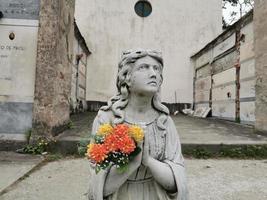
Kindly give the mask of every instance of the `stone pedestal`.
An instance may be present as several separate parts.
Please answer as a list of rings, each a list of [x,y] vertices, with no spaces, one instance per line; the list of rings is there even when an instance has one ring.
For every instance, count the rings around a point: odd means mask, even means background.
[[[267,135],[267,19],[266,21],[267,13],[267,1],[263,0],[255,0],[254,21],[255,43],[255,57],[256,65],[255,63],[256,79],[256,105],[255,116],[256,120],[255,127],[256,131],[266,133]]]
[[[69,122],[69,101],[71,86],[71,65],[73,57],[72,52],[73,52],[74,24],[74,12],[75,0],[60,0],[56,1],[52,0],[41,0],[40,7],[40,21],[38,35],[36,73],[34,98],[33,113],[33,135],[40,135],[48,137],[53,137],[63,130],[65,125]]]

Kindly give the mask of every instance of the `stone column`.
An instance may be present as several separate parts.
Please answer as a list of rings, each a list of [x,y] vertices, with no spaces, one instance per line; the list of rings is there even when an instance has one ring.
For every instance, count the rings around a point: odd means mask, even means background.
[[[255,116],[256,120],[255,124],[255,128],[257,132],[261,132],[267,134],[267,19],[266,21],[267,15],[267,0],[255,0],[254,19],[254,29],[255,35],[254,33],[255,49],[255,61],[256,83],[256,105]]]
[[[33,136],[40,135],[51,138],[61,132],[69,121],[69,100],[71,88],[71,66],[73,54],[74,26],[74,12],[75,0],[41,0],[40,5],[40,22],[39,26],[37,50],[37,56],[35,88],[33,111]]]

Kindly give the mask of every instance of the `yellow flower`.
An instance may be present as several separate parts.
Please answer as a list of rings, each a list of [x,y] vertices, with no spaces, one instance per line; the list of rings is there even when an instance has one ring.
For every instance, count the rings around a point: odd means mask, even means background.
[[[93,148],[95,144],[93,143],[91,143],[87,145],[87,152],[85,154],[89,159],[90,157],[90,155]]]
[[[133,137],[136,142],[139,142],[143,140],[144,136],[144,132],[142,128],[136,125],[134,125],[130,127],[129,132],[130,136]]]
[[[105,136],[109,134],[113,131],[113,127],[109,124],[104,124],[100,126],[97,132],[97,135]]]
[[[87,149],[89,153],[92,149],[94,144],[92,143],[91,143],[87,145]]]

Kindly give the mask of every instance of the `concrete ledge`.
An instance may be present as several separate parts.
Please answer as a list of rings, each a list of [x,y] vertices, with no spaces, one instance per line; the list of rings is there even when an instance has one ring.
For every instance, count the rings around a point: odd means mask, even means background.
[[[186,153],[196,150],[204,150],[208,152],[216,154],[217,153],[221,152],[223,150],[229,150],[238,148],[242,148],[251,146],[267,146],[267,142],[265,141],[244,141],[226,142],[222,143],[214,142],[210,141],[210,142],[203,143],[195,142],[182,142],[182,151]],[[69,155],[78,154],[78,144],[79,142],[84,140],[89,141],[89,138],[71,137],[69,138],[64,138],[58,139],[55,143],[50,146],[50,151],[54,153],[60,153],[64,155]],[[26,141],[18,140],[0,140],[0,151],[14,151],[25,146],[27,144]]]
[[[265,151],[267,143],[267,137],[255,134],[253,127],[223,120],[211,119],[203,119],[185,116],[179,114],[171,117],[172,118],[177,128],[179,134],[183,152],[194,151],[193,153],[203,152],[206,151],[212,154],[220,153],[220,151],[225,150],[225,151],[229,150],[235,152],[240,150],[235,148],[242,147],[242,150],[247,151],[256,151],[257,153],[265,155]],[[90,131],[92,128],[92,123],[97,113],[88,112],[77,115],[72,116],[73,127],[67,130],[55,137],[56,142],[51,145],[51,151],[61,153],[64,155],[69,154],[78,154],[78,143],[81,141],[89,141],[90,137]],[[2,150],[15,150],[27,143],[22,139],[23,135],[18,135],[15,137],[8,138],[6,133],[6,137],[0,136],[0,141],[4,145],[0,145]],[[253,147],[259,146],[264,150],[263,154]],[[4,138],[6,141],[2,141]]]
[[[267,146],[267,142],[257,141],[254,142],[250,141],[243,141],[239,143],[238,142],[228,143],[217,143],[213,142],[207,143],[182,143],[182,151],[186,153],[191,151],[200,149],[215,154],[219,153],[223,150],[229,150],[239,148],[243,148],[251,146]],[[74,154],[78,154],[78,145],[79,141],[84,140],[88,140],[89,142],[89,138],[75,138],[71,139],[64,139],[58,140],[52,148],[52,151],[56,153],[60,153],[64,155]]]
[[[0,151],[16,151],[18,149],[23,148],[26,144],[27,146],[27,142],[24,134],[0,134]]]
[[[78,144],[80,140],[57,140],[59,141],[55,141],[57,142],[51,146],[51,152],[55,153],[59,153],[65,155],[69,155],[78,154],[77,148],[78,150]]]
[[[254,132],[255,130],[255,134],[262,135],[263,136],[267,136],[267,131],[259,130],[255,129]]]
[[[196,149],[202,149],[208,151],[206,152],[214,153],[218,153],[223,150],[229,150],[238,148],[242,147],[257,146],[263,146],[267,145],[267,143],[262,143],[254,142],[256,143],[250,142],[252,143],[235,143],[229,144],[231,143],[226,144],[222,143],[212,144],[202,144],[190,143],[182,144],[182,150],[183,152],[187,152]]]

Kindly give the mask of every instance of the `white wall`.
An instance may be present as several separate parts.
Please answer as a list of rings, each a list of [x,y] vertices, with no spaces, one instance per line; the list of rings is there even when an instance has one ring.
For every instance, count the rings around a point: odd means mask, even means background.
[[[12,19],[4,19],[6,18],[0,20],[0,134],[20,134],[32,126],[32,105],[34,97],[35,69],[36,65],[37,43],[38,20]],[[9,40],[9,35],[12,31],[15,35],[15,40]]]
[[[0,36],[1,40],[0,47],[0,100],[2,102],[33,102],[34,85],[37,42],[38,20],[6,19],[2,19],[0,23]],[[15,35],[15,40],[9,40],[9,35],[12,31]]]
[[[86,99],[96,101],[105,101],[113,95],[116,91],[115,84],[117,69],[117,65],[122,51],[127,49],[144,48],[162,50],[165,62],[164,75],[164,82],[162,88],[162,100],[169,103],[191,103],[193,99],[193,70],[190,64],[190,56],[219,34],[221,31],[221,20],[222,16],[221,5],[221,1],[215,0],[150,0],[153,10],[151,15],[145,18],[138,17],[134,10],[134,6],[137,0],[118,0],[114,1],[102,0],[78,0],[76,3],[76,21],[82,34],[85,38],[88,46],[92,53],[88,61],[87,80],[87,92]],[[175,102],[175,91],[177,94],[177,101]]]

